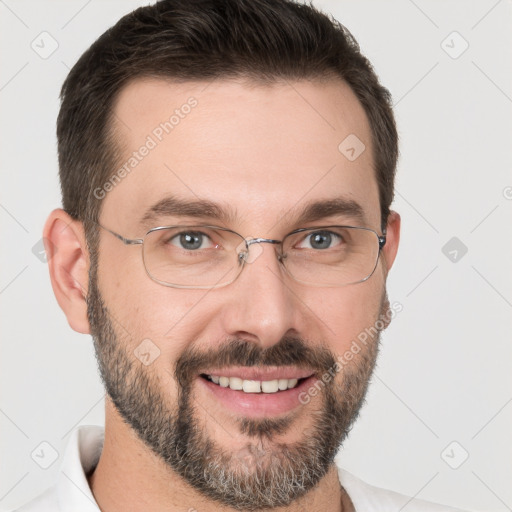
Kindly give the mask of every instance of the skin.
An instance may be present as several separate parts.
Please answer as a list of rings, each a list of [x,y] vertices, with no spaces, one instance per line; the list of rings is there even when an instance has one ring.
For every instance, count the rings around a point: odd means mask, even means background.
[[[363,109],[349,87],[341,81],[276,83],[270,86],[238,81],[217,80],[212,83],[173,83],[165,80],[138,80],[123,88],[115,106],[117,136],[127,157],[141,146],[156,127],[193,95],[199,103],[102,201],[100,223],[128,238],[141,238],[146,231],[139,222],[143,210],[170,193],[189,200],[206,199],[229,206],[238,214],[226,226],[244,235],[279,239],[297,227],[296,214],[306,201],[330,199],[341,196],[355,200],[364,208],[366,226],[381,234],[378,189],[374,173],[370,129]],[[161,354],[148,369],[168,398],[168,408],[172,408],[179,390],[171,372],[173,364],[191,343],[204,350],[220,346],[227,337],[237,337],[267,349],[286,335],[298,335],[341,356],[354,338],[377,320],[388,272],[394,261],[399,244],[400,216],[392,211],[387,223],[387,241],[374,274],[365,282],[346,287],[309,287],[295,282],[283,273],[271,244],[261,244],[261,252],[232,285],[213,290],[183,290],[162,286],[148,278],[143,266],[139,246],[127,246],[101,229],[98,284],[120,339],[130,353],[147,337],[159,347]],[[89,481],[95,497],[104,512],[139,510],[230,510],[206,499],[171,470],[133,433],[107,396],[105,415],[105,443],[99,463]],[[50,214],[43,233],[50,241],[48,258],[53,289],[72,329],[85,334],[90,333],[86,301],[90,261],[82,225],[59,208]],[[226,451],[242,450],[249,439],[237,429],[230,412],[211,402],[199,386],[193,387],[193,397],[201,407],[196,408],[197,419],[213,440]],[[333,466],[315,488],[289,507],[273,510],[352,510],[352,506]],[[276,441],[291,443],[302,440],[314,411],[321,407],[321,394],[299,409],[285,434],[276,437]],[[338,151],[338,144],[352,133],[365,143],[367,149],[352,163]],[[326,217],[311,225],[343,223],[344,218]],[[170,224],[173,219],[165,218],[153,226]]]

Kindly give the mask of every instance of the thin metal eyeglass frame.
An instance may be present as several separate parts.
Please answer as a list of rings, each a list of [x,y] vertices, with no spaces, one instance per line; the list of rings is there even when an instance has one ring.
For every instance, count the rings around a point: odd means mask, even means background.
[[[166,229],[179,228],[207,228],[229,232],[238,236],[246,244],[247,252],[242,252],[238,253],[238,260],[241,265],[240,272],[230,281],[221,285],[205,286],[192,286],[172,284],[157,279],[148,271],[144,257],[144,250],[142,253],[143,263],[146,273],[150,279],[164,286],[182,289],[211,289],[223,287],[233,283],[240,275],[245,265],[250,245],[257,243],[269,243],[282,246],[283,242],[290,236],[305,231],[317,231],[332,228],[346,228],[366,230],[372,232],[377,236],[379,247],[378,253],[374,267],[371,273],[365,278],[358,281],[341,285],[317,285],[320,287],[342,287],[363,282],[369,279],[375,271],[380,257],[380,253],[386,242],[386,234],[380,235],[374,230],[370,228],[358,226],[338,225],[319,226],[306,228],[300,228],[292,231],[284,236],[282,240],[262,238],[246,238],[231,229],[212,225],[193,225],[189,226],[183,225],[159,226],[151,229],[147,231],[143,238],[133,239],[129,239],[110,229],[98,223],[100,227],[110,233],[126,245],[143,245],[145,239],[150,233]],[[288,275],[297,282],[310,286],[317,286],[312,283],[302,281],[294,277],[287,268],[284,262],[286,255],[282,253],[276,253],[278,260],[282,265]]]

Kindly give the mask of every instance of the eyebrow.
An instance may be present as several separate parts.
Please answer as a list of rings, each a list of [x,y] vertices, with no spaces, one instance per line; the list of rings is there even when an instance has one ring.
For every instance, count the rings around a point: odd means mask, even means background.
[[[191,201],[178,198],[174,196],[169,196],[160,200],[147,209],[140,221],[141,226],[150,226],[159,219],[166,216],[188,217],[201,218],[209,218],[219,220],[228,224],[234,220],[237,216],[235,210],[228,205],[224,207],[218,204],[208,200],[200,199]]]
[[[360,204],[353,200],[347,198],[339,197],[332,199],[315,201],[307,204],[301,209],[296,222],[299,225],[301,225],[319,220],[327,217],[336,216],[344,216],[361,223],[365,225],[366,217],[364,210]]]
[[[171,195],[160,200],[146,210],[140,221],[141,226],[150,227],[161,218],[166,216],[185,217],[191,217],[201,219],[212,219],[223,222],[228,225],[233,223],[237,217],[237,212],[229,205],[223,205],[207,200],[201,199],[189,201]],[[296,212],[296,225],[302,225],[333,216],[344,216],[364,224],[366,220],[365,212],[361,205],[354,200],[342,197],[314,201],[306,204]],[[280,220],[292,215],[295,208],[280,215]]]

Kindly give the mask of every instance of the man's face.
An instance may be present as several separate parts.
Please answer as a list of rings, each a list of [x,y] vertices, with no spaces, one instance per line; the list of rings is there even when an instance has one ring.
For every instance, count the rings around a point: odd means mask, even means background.
[[[336,363],[362,331],[372,326],[386,310],[385,278],[387,272],[383,256],[370,280],[343,287],[311,287],[292,280],[279,264],[274,244],[251,245],[254,257],[234,283],[212,290],[165,287],[147,277],[139,245],[127,245],[101,229],[97,275],[93,274],[89,290],[89,316],[102,378],[119,415],[167,466],[205,495],[241,509],[285,505],[312,488],[324,476],[360,408],[377,355],[378,337],[361,347],[357,356],[340,368]],[[246,236],[279,239],[295,229],[334,224],[364,226],[381,233],[378,189],[372,165],[370,130],[363,109],[350,89],[343,82],[260,85],[222,81],[177,84],[159,80],[136,80],[123,90],[115,106],[117,136],[123,151],[122,165],[138,150],[137,161],[127,165],[132,170],[105,196],[99,223],[129,238],[141,238],[153,226],[209,224],[228,228]],[[280,380],[296,388],[269,393],[252,393],[221,386],[209,380],[208,375],[267,381]],[[359,203],[364,216],[363,220],[343,211],[326,212],[302,225],[297,222],[306,205],[335,199]],[[220,218],[213,210],[202,213],[153,206],[170,197],[187,203],[205,199],[226,213]],[[367,148],[354,160],[339,152],[339,143],[353,133]],[[141,363],[139,345],[149,353],[150,365]],[[161,127],[175,113],[172,129]],[[328,369],[334,377],[325,379]]]

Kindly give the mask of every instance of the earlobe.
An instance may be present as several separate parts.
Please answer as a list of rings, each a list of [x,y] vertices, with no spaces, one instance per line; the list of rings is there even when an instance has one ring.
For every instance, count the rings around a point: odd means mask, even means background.
[[[383,249],[382,256],[385,264],[386,274],[390,270],[395,260],[399,245],[401,221],[400,215],[394,211],[390,211],[388,218],[386,230],[386,243]]]
[[[43,236],[53,291],[60,306],[67,318],[69,325],[76,331],[87,335],[90,331],[87,315],[87,306],[86,301],[88,281],[89,257],[82,223],[72,218],[63,209],[55,209],[49,216],[44,227]]]

